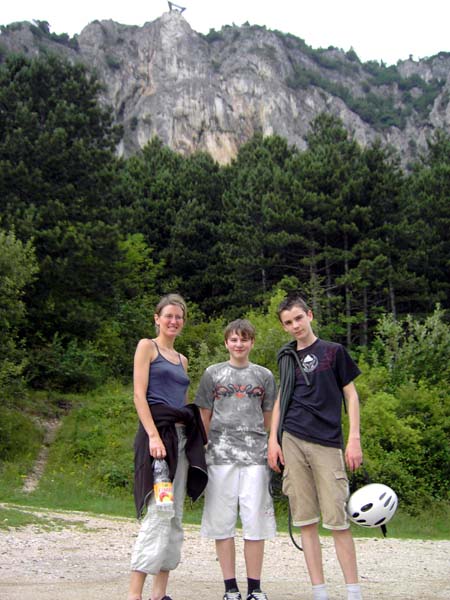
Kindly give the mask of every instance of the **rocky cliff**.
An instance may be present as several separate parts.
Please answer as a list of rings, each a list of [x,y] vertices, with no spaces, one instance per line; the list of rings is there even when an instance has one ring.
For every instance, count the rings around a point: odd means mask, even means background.
[[[335,48],[314,50],[297,37],[257,26],[226,26],[205,36],[194,31],[181,13],[171,11],[141,27],[122,25],[112,21],[92,22],[73,40],[51,34],[44,28],[26,23],[3,26],[0,36],[1,55],[18,50],[31,55],[50,50],[63,53],[73,61],[81,61],[94,68],[105,85],[103,101],[113,108],[116,121],[124,126],[124,134],[118,152],[126,157],[142,148],[152,136],[157,136],[174,150],[185,153],[204,149],[222,164],[235,157],[238,147],[256,132],[281,135],[300,148],[305,148],[305,135],[313,118],[324,110],[337,115],[363,146],[377,137],[397,148],[405,164],[416,157],[435,128],[450,130],[450,53],[442,53],[425,60],[399,62],[397,66],[387,67],[374,62],[361,63],[354,52],[344,52]]]

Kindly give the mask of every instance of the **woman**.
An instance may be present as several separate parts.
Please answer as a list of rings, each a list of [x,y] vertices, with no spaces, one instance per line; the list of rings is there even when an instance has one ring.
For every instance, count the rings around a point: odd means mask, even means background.
[[[129,600],[142,600],[142,593],[147,574],[153,575],[151,600],[172,600],[166,595],[169,573],[179,565],[183,538],[182,517],[186,489],[193,500],[197,499],[202,493],[207,481],[204,447],[206,439],[198,408],[192,404],[187,405],[187,392],[189,381],[187,374],[188,360],[174,349],[174,342],[184,327],[187,311],[183,298],[176,294],[169,294],[161,299],[156,308],[154,318],[157,335],[154,339],[141,339],[137,346],[134,361],[134,401],[140,422],[135,441],[135,479],[134,494],[138,519],[148,507],[132,553]],[[156,513],[153,489],[152,462],[156,459],[166,458],[173,483],[175,516],[170,519],[162,519]]]

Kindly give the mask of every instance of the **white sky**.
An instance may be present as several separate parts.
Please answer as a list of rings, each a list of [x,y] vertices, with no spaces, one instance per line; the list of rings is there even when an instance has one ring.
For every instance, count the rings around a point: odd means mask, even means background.
[[[196,32],[207,33],[212,28],[219,30],[224,25],[241,25],[247,21],[252,25],[261,25],[300,37],[313,48],[333,46],[348,51],[352,46],[362,61],[375,60],[391,65],[412,55],[416,59],[429,57],[441,51],[450,52],[450,0],[370,0],[258,0],[178,0],[177,4],[187,7],[183,15]],[[6,25],[16,21],[47,20],[53,33],[75,35],[93,20],[111,19],[123,24],[140,26],[159,17],[168,10],[167,0],[108,0],[70,0],[66,2],[51,0],[3,0],[0,10],[0,25]]]

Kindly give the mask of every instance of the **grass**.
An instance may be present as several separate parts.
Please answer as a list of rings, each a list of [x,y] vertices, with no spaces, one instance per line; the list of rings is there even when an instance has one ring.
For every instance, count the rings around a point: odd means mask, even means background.
[[[414,516],[399,508],[393,518],[386,526],[388,538],[444,540],[450,539],[450,505],[443,503],[442,504],[436,503],[433,507],[433,511],[425,511]],[[278,531],[288,532],[288,518],[287,501],[283,500],[276,508],[277,526]],[[383,534],[380,528],[366,528],[351,523],[352,532],[354,537],[365,538],[374,537],[383,539]],[[332,535],[330,531],[320,527],[320,534],[326,536]],[[295,539],[298,539],[299,528],[295,527],[293,529]]]
[[[0,530],[7,530],[11,528],[20,528],[29,525],[35,525],[48,524],[48,520],[44,518],[41,518],[36,515],[19,509],[7,507],[0,507]]]
[[[69,520],[48,515],[42,513],[38,515],[23,508],[24,507],[4,506],[0,508],[0,530],[6,530],[20,528],[32,525],[42,530],[51,531],[63,529],[67,527],[75,527],[83,529],[85,527],[81,521]]]
[[[36,490],[38,491],[26,495],[22,493],[9,494],[8,496],[0,493],[0,501],[9,503],[18,504],[25,506],[53,510],[81,511],[96,514],[100,514],[114,516],[134,517],[134,507],[132,495],[123,498],[103,495],[101,496],[96,496],[90,492],[87,488],[85,493],[67,484],[65,487],[53,492]]]
[[[17,495],[14,500],[10,499],[11,504],[0,505],[0,529],[18,528],[30,525],[34,525],[44,529],[57,529],[70,526],[82,527],[79,521],[73,521],[45,515],[45,510],[78,510],[96,514],[134,518],[134,506],[131,498],[119,500],[115,498],[104,499],[74,503],[57,501],[37,495],[32,496]],[[387,526],[387,537],[401,539],[416,539],[445,540],[450,539],[450,507],[446,505],[434,505],[432,514],[422,514],[414,517],[399,510]],[[200,525],[203,504],[203,498],[192,504],[190,500],[186,498],[184,517],[184,524],[195,525]],[[352,524],[352,531],[355,538],[375,538],[384,539],[380,528],[369,529],[357,526]],[[278,506],[276,511],[278,532],[288,532],[288,517],[284,501],[282,506]],[[299,542],[299,528],[293,527],[293,538]],[[320,527],[320,536],[330,536],[331,532]],[[31,510],[40,509],[39,516]]]
[[[50,416],[62,406],[70,404],[72,410],[58,412],[63,422],[51,447],[45,471],[36,490],[30,493],[22,492],[23,482],[33,462],[33,455],[21,456],[0,463],[0,502],[11,504],[0,510],[0,526],[19,527],[32,523],[44,526],[39,517],[10,505],[16,505],[51,509],[85,511],[90,513],[133,518],[135,514],[132,488],[133,470],[133,440],[137,425],[137,420],[130,389],[114,385],[110,385],[93,394],[65,397],[60,394],[56,397],[39,395],[35,400],[29,399],[29,406],[46,406]],[[394,518],[388,525],[388,537],[408,539],[450,539],[450,504],[434,503],[431,508],[413,517],[401,505]],[[202,499],[193,504],[186,499],[184,523],[196,525],[200,523],[203,504]],[[276,507],[278,530],[284,532],[288,530],[287,500],[278,503]],[[383,537],[380,529],[368,529],[351,525],[355,537]],[[57,528],[57,524],[43,518],[46,524]],[[328,531],[320,531],[324,535],[329,535]]]

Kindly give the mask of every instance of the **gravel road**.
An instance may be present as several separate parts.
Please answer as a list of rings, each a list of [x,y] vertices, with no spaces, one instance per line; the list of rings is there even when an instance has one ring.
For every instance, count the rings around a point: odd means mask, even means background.
[[[126,600],[131,548],[138,531],[139,524],[131,519],[92,516],[84,513],[44,511],[20,507],[45,519],[44,524],[16,529],[0,530],[0,600]],[[359,566],[364,600],[450,600],[450,541],[433,541],[382,539],[376,531],[373,538],[356,538]],[[171,576],[168,591],[174,600],[221,600],[223,593],[220,569],[215,556],[213,542],[200,538],[197,527],[187,526],[182,562]],[[262,586],[271,600],[310,599],[311,593],[302,554],[295,548],[287,535],[279,534],[276,539],[266,543],[266,555]],[[345,591],[341,574],[336,561],[331,538],[325,537],[322,541],[325,570],[330,597],[334,600],[345,599]],[[245,590],[245,571],[242,555],[242,540],[238,536],[238,579]],[[150,581],[147,581],[144,598],[150,597]]]

